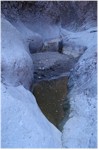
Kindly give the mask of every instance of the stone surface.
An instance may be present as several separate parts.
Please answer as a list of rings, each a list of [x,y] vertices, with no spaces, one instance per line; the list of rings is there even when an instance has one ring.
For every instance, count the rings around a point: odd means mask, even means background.
[[[39,24],[41,25],[41,20],[42,22],[46,22],[49,24],[61,24],[63,28],[64,27],[68,27],[68,29],[77,29],[82,26],[82,28],[83,30],[90,27],[95,26],[96,26],[97,14],[97,1],[42,1],[44,2],[36,1],[31,1],[27,2],[27,1],[25,2],[2,2],[2,11],[7,17],[11,19],[16,20],[17,17],[21,16],[21,18],[23,21],[27,21],[29,19],[33,24],[39,20]],[[25,13],[25,18],[24,16]],[[86,25],[87,23],[87,27]],[[40,29],[40,26],[39,27]]]
[[[2,86],[1,91],[2,91],[1,95],[2,99],[2,109],[1,116],[2,114],[1,134],[2,138],[1,145],[2,148],[60,148],[62,147],[61,138],[61,132],[48,121],[42,113],[38,106],[34,97],[28,90],[30,86],[33,81],[33,63],[29,55],[26,51],[25,49],[26,47],[20,34],[13,25],[11,25],[8,21],[3,18],[2,21],[2,54],[1,56],[2,60],[2,64],[1,68],[2,70]]]
[[[50,40],[44,42],[43,51],[47,51],[51,52],[54,51],[58,52],[59,50],[59,43],[61,40],[62,39],[59,38]]]
[[[19,31],[23,41],[25,48],[25,49],[28,53],[31,57],[30,51],[31,53],[32,53],[41,51],[42,49],[43,44],[43,40],[41,35],[35,32],[28,28],[27,27],[19,18],[16,22],[11,22],[12,25]],[[30,46],[30,50],[29,49]]]
[[[33,36],[29,43],[29,50],[31,54],[34,53],[41,52],[43,47],[43,41],[42,37],[38,34],[39,35],[35,35],[33,39]]]
[[[4,148],[60,148],[62,147],[61,138],[61,132],[48,121],[42,113],[37,104],[35,98],[32,94],[32,93],[27,90],[21,85],[16,87],[10,86],[6,86],[2,85],[2,94],[1,92],[2,100],[2,113],[1,111],[2,118],[1,131],[2,129],[1,136],[2,136],[1,141],[1,147]]]
[[[2,31],[1,35],[2,41],[1,49],[2,47],[1,60],[1,64],[2,62],[1,68],[2,72],[1,76],[2,78],[2,82],[6,84],[10,84],[14,86],[20,85],[20,84],[24,86],[25,88],[29,88],[33,80],[33,64],[31,59],[27,52],[25,51],[25,47],[22,40],[20,33],[17,31],[15,27],[10,24],[7,20],[3,18],[2,21]]]
[[[66,43],[64,43],[64,47],[63,48],[62,53],[72,57],[77,58],[81,56],[85,51],[87,48],[86,46],[78,45],[75,44],[77,43],[69,42],[71,43],[68,42]]]
[[[70,104],[70,112],[69,117],[65,124],[64,124],[62,137],[63,147],[68,148],[96,148],[97,146],[97,50],[97,33],[94,32],[93,35],[89,32],[94,30],[92,29],[90,29],[90,30],[82,32],[80,32],[78,40],[77,37],[78,37],[76,34],[76,38],[75,41],[81,43],[82,43],[88,47],[88,48],[80,58],[79,60],[72,71],[71,71],[68,85],[69,89],[69,92],[67,98],[69,100]],[[74,33],[77,34],[79,33]]]
[[[34,81],[36,82],[43,79],[49,79],[61,76],[64,76],[65,74],[67,77],[70,71],[74,66],[77,61],[77,58],[75,61],[74,57],[70,57],[67,55],[56,52],[42,52],[44,53],[33,54],[32,57],[34,65]]]

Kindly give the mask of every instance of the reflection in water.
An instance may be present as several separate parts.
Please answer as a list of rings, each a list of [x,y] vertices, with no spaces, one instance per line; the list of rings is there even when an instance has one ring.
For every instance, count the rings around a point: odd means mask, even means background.
[[[33,93],[35,96],[38,104],[40,108],[44,114],[48,119],[51,122],[57,127],[64,117],[63,103],[66,96],[67,90],[67,77],[59,77],[61,78],[51,80],[41,81],[38,83],[34,85]]]

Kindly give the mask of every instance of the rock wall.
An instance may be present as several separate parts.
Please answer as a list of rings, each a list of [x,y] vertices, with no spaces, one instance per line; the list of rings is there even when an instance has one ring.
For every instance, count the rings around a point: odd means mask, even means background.
[[[23,40],[20,33],[16,30],[16,28],[9,23],[6,19],[2,18],[2,32],[1,34],[2,42],[1,60],[2,64],[1,68],[2,72],[1,77],[2,75],[2,83],[10,85],[8,84],[15,86],[22,85],[26,88],[29,89],[32,83],[33,79],[33,64],[32,60],[29,55],[26,51],[25,49],[26,47],[24,45]]]
[[[69,91],[67,98],[70,103],[70,112],[68,120],[64,124],[62,137],[63,147],[68,148],[96,148],[97,146],[97,32],[90,32],[94,30],[92,29],[86,31],[75,33],[73,34],[73,38],[74,36],[76,37],[75,42],[78,42],[86,45],[88,49],[85,51],[83,55],[82,55],[72,71],[71,70],[69,81],[68,83]]]
[[[1,116],[2,114],[1,134],[2,138],[1,139],[1,147],[4,148],[60,148],[62,147],[61,140],[61,132],[52,125],[45,117],[42,113],[37,104],[34,96],[27,90],[21,85],[16,87],[10,86],[6,86],[2,85],[2,94],[1,92],[2,100],[2,109]]]
[[[9,1],[11,2],[2,2],[1,5],[2,11],[5,15],[7,17],[10,19],[15,19],[19,17],[19,15],[22,20],[28,20],[29,18],[29,17],[35,22],[42,21],[43,23],[46,22],[48,23],[61,25],[63,27],[67,27],[71,29],[76,29],[88,23],[90,27],[91,26],[95,26],[97,21],[97,1],[58,1],[40,1],[26,2],[28,1],[20,2],[15,2]],[[85,29],[85,26],[82,28]]]
[[[45,117],[42,113],[37,104],[35,98],[29,90],[30,86],[33,81],[33,63],[30,56],[29,55],[26,50],[26,47],[23,41],[22,37],[15,27],[9,23],[6,19],[2,18],[2,45],[1,64],[2,74],[1,78],[2,82],[1,92],[2,102],[2,109],[1,113],[2,117],[1,132],[2,139],[1,140],[1,147],[4,148],[57,148],[62,147],[61,138],[61,132],[52,125]]]

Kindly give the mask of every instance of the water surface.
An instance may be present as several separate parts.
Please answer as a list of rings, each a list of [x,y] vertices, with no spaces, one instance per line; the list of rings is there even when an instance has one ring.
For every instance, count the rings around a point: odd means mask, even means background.
[[[39,82],[34,85],[33,93],[35,96],[38,104],[43,113],[48,119],[51,122],[57,127],[58,127],[59,123],[63,120],[64,116],[63,103],[67,93],[67,77],[60,77],[60,78],[48,80],[44,80]]]

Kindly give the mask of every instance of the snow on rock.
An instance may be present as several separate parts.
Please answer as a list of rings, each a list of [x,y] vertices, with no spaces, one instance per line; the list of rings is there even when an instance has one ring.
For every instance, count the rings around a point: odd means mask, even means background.
[[[72,41],[74,37],[76,37],[75,41],[86,46],[88,48],[83,55],[82,55],[72,71],[71,72],[69,82],[68,84],[69,88],[69,93],[67,97],[69,99],[70,103],[70,113],[69,118],[65,124],[63,128],[63,132],[62,137],[63,147],[72,148],[96,148],[97,146],[97,32],[91,32],[89,31],[93,31],[93,27],[92,29],[81,32],[70,34],[71,35],[71,39]]]
[[[6,19],[2,18],[2,32],[1,36],[2,40],[2,50],[1,57],[2,67],[1,65],[2,71],[2,82],[7,84],[11,84],[15,86],[22,84],[25,88],[29,88],[32,82],[33,78],[33,64],[32,60],[29,55],[25,50],[25,45],[23,43],[21,35],[14,26],[9,23]]]
[[[60,148],[62,147],[61,142],[61,132],[48,121],[42,113],[37,104],[34,96],[27,90],[21,85],[16,87],[10,86],[6,86],[2,85],[2,94],[1,92],[2,100],[2,139],[1,144],[2,148]]]

